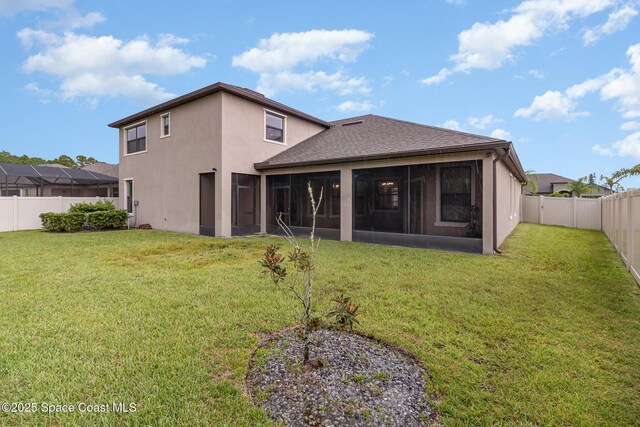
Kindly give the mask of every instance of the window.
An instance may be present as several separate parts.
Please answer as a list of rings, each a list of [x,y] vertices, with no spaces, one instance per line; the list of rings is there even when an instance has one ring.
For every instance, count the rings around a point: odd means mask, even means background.
[[[376,210],[399,210],[399,180],[381,180],[376,182],[377,191],[376,200]]]
[[[167,113],[160,116],[161,126],[161,138],[167,137],[170,136],[170,113]]]
[[[339,179],[331,179],[331,215],[338,216],[340,215],[340,204],[341,203],[340,196],[340,186]]]
[[[441,167],[440,172],[441,221],[450,222],[469,222],[471,211],[471,168],[467,166],[459,167]]]
[[[146,150],[146,123],[125,129],[126,135],[126,153],[130,154],[138,152],[142,152]]]
[[[269,141],[284,143],[284,127],[285,117],[277,115],[271,112],[265,111],[265,139]]]
[[[129,179],[124,181],[125,185],[126,205],[127,212],[131,214],[133,213],[133,208],[134,204],[133,199],[134,192],[133,185],[133,179]]]

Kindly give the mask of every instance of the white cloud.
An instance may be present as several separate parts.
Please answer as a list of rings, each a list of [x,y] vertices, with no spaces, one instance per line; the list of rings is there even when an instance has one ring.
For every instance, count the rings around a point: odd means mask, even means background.
[[[363,77],[350,77],[339,71],[331,74],[328,74],[323,71],[311,71],[303,73],[299,73],[288,71],[284,71],[273,74],[268,73],[260,75],[257,90],[267,96],[272,96],[279,92],[289,90],[289,91],[304,90],[310,92],[314,92],[319,89],[330,90],[342,95],[365,94],[371,91],[368,80]]]
[[[476,117],[468,117],[467,123],[471,126],[482,130],[493,124],[499,123],[503,121],[497,118],[492,115],[488,115],[480,118]]]
[[[40,102],[44,104],[49,103],[51,98],[55,95],[51,90],[47,89],[41,88],[35,83],[30,83],[26,85],[25,84],[24,89],[37,96]]]
[[[458,121],[450,119],[450,120],[445,121],[442,125],[443,128],[446,128],[459,131],[463,131],[462,130]]]
[[[59,22],[57,26],[64,28],[66,30],[74,30],[82,28],[93,28],[95,25],[106,21],[106,18],[99,12],[91,12],[85,15],[80,14],[74,10],[69,10],[64,18]]]
[[[592,150],[598,154],[606,156],[613,156],[613,151],[610,149],[602,146],[598,144],[597,144],[592,147]]]
[[[575,101],[570,97],[558,91],[548,91],[541,95],[535,97],[532,103],[529,107],[519,109],[514,113],[514,117],[533,118],[538,121],[543,119],[550,120],[571,120],[577,117],[589,115],[587,112],[574,112],[576,106]]]
[[[628,4],[621,8],[609,14],[607,22],[587,30],[583,35],[583,39],[584,45],[589,45],[594,43],[602,37],[602,36],[611,34],[618,31],[622,31],[626,29],[633,18],[638,14],[638,10]]]
[[[100,36],[96,37],[68,32],[61,36],[48,32],[26,28],[17,33],[21,41],[27,47],[39,46],[41,50],[27,58],[22,67],[27,73],[41,72],[52,76],[60,81],[59,94],[63,99],[70,100],[80,97],[86,97],[96,102],[98,98],[122,95],[144,103],[157,102],[174,96],[154,83],[147,81],[143,75],[172,75],[184,73],[196,68],[204,67],[207,61],[202,57],[188,54],[173,45],[187,41],[170,35],[163,35],[155,44],[147,39],[137,39],[125,42],[112,36]]]
[[[316,71],[310,68],[321,61],[337,64],[353,63],[361,53],[368,48],[368,42],[375,36],[371,33],[358,30],[312,30],[307,32],[291,33],[277,33],[266,39],[261,39],[256,46],[232,58],[233,66],[244,68],[260,75],[258,89],[269,97],[282,90],[304,89],[313,91],[319,88],[336,91],[341,94],[369,92],[368,81],[362,77],[352,78],[340,69],[331,73],[324,71]],[[301,71],[297,68],[307,68]]]
[[[532,103],[529,107],[518,109],[513,116],[517,117],[532,118],[536,120],[572,120],[578,117],[584,116],[588,116],[589,112],[576,112],[577,100],[593,92],[601,91],[611,83],[617,80],[623,72],[622,70],[615,68],[605,74],[585,81],[567,88],[565,92],[555,91],[548,91],[541,95],[535,97]]]
[[[629,59],[631,65],[630,69],[622,71],[615,69],[617,71],[609,81],[608,80],[599,92],[603,100],[616,100],[619,108],[625,118],[631,118],[640,117],[640,43],[629,47],[626,53]]]
[[[12,16],[20,12],[29,11],[43,11],[49,9],[65,9],[71,7],[75,0],[0,0],[0,15],[7,16]]]
[[[623,123],[620,127],[621,130],[630,131],[636,130],[640,130],[640,122],[636,121],[630,121]]]
[[[505,140],[510,140],[511,136],[511,134],[507,131],[503,129],[499,128],[497,128],[491,132],[490,136],[494,138]]]
[[[545,78],[544,74],[539,71],[540,70],[534,69],[532,69],[527,72],[527,73],[533,77],[539,80],[541,80]]]
[[[55,29],[61,29],[68,31],[84,28],[93,28],[95,25],[107,21],[102,13],[98,12],[90,12],[84,15],[78,12],[74,5],[74,0],[0,0],[0,16],[5,16],[10,17],[21,12],[34,12],[53,11],[56,17],[53,21],[45,20],[40,20],[39,23],[42,28]]]
[[[336,110],[343,112],[364,112],[369,111],[375,106],[369,101],[358,102],[352,101],[346,101],[336,106]]]
[[[640,132],[635,132],[628,135],[623,139],[618,141],[613,144],[613,148],[619,156],[629,156],[635,159],[640,160]]]
[[[457,6],[460,6],[465,4],[465,0],[445,0],[446,3],[449,4]]]
[[[528,46],[545,35],[549,31],[566,29],[570,20],[588,16],[606,9],[615,4],[615,0],[525,0],[513,10],[513,14],[506,20],[499,20],[494,23],[475,23],[468,29],[458,34],[458,52],[449,58],[455,65],[450,68],[444,68],[436,75],[422,80],[423,84],[428,85],[440,83],[453,73],[464,72],[469,72],[475,69],[485,69],[489,70],[499,68],[514,57],[516,48]]]

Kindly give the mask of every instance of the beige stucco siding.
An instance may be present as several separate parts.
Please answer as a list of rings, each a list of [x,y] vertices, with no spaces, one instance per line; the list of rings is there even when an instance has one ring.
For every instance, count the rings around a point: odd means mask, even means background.
[[[324,127],[293,116],[283,114],[276,110],[268,110],[286,116],[285,123],[285,144],[264,141],[265,125],[265,107],[226,92],[222,92],[222,151],[223,163],[216,176],[216,234],[222,236],[231,236],[231,183],[232,173],[262,175],[252,166],[256,163],[263,162],[290,147],[322,131]]]
[[[147,152],[124,155],[126,133],[124,129],[119,129],[120,161],[120,187],[121,203],[123,207],[126,199],[124,180],[134,179],[134,199],[140,201],[136,211],[137,224],[149,223],[156,229],[199,234],[199,174],[211,172],[215,168],[216,235],[228,237],[231,233],[231,173],[261,174],[252,167],[254,163],[263,161],[321,131],[323,127],[292,116],[286,118],[286,144],[275,144],[264,141],[264,107],[226,92],[219,92],[147,118]],[[171,115],[170,137],[160,138],[160,116],[167,112]]]
[[[217,93],[170,110],[171,128],[169,137],[160,138],[160,114],[147,118],[147,152],[124,156],[125,130],[120,128],[120,197],[124,208],[125,195],[124,179],[134,179],[134,199],[140,201],[137,210],[137,224],[148,223],[155,229],[194,233],[199,233],[199,173],[211,172],[212,168],[221,169],[221,94]]]
[[[500,246],[511,233],[520,221],[519,213],[520,211],[520,200],[521,186],[519,182],[502,161],[498,161],[496,165],[496,189],[498,197],[497,202],[497,246]]]

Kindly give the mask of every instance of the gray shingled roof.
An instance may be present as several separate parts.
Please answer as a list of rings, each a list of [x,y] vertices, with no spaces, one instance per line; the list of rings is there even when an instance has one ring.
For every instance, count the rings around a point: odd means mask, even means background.
[[[118,178],[119,176],[119,164],[99,163],[94,164],[90,165],[81,168],[88,171]]]
[[[478,135],[372,115],[365,115],[331,122],[332,127],[311,137],[267,160],[255,165],[256,169],[265,169],[316,164],[320,164],[413,156],[427,154],[440,154],[492,148],[505,148],[510,146],[510,142],[496,138]],[[514,164],[520,165],[515,156]]]
[[[537,175],[537,183],[538,193],[553,193],[553,183],[569,183],[575,180],[551,173],[541,173]],[[531,179],[531,175],[527,175],[527,178]]]
[[[265,97],[264,95],[249,89],[236,86],[221,82],[218,82],[155,106],[109,124],[108,126],[114,128],[119,128],[184,104],[214,93],[222,91],[232,94],[278,111],[304,119],[323,126],[330,127],[329,123],[310,115]]]

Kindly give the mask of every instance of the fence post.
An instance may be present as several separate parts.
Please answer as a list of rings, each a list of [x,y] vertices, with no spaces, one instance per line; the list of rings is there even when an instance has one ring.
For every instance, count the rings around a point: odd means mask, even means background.
[[[59,213],[64,213],[63,210],[63,200],[62,196],[58,196],[59,202]]]
[[[628,224],[627,229],[627,270],[631,272],[631,268],[633,260],[633,232],[632,200],[631,196],[633,189],[628,187],[626,194],[627,200],[627,220]]]
[[[18,196],[14,195],[13,198],[13,231],[18,231]]]
[[[577,228],[577,219],[576,221],[577,215],[577,203],[578,199],[577,197],[573,197],[573,201],[572,205],[573,211],[573,228]]]
[[[539,224],[543,225],[544,224],[543,213],[543,197],[541,194],[539,197],[539,208],[538,206],[539,214]]]

